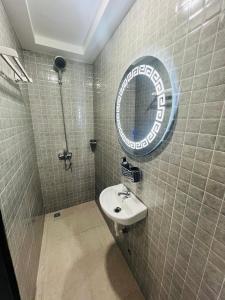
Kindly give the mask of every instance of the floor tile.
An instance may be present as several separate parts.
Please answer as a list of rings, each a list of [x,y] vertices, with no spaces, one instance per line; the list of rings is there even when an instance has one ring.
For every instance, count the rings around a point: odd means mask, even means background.
[[[130,270],[104,220],[94,200],[83,204],[62,210],[60,217],[54,219],[54,214],[50,214],[46,215],[44,228],[37,283],[36,300],[107,300],[139,300],[144,299]]]

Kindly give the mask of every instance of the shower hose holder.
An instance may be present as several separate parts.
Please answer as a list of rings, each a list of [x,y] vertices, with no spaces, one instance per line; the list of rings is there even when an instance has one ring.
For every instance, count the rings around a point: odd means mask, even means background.
[[[97,146],[97,142],[96,139],[90,139],[89,144],[90,142],[91,151],[94,152],[95,152],[96,146]]]

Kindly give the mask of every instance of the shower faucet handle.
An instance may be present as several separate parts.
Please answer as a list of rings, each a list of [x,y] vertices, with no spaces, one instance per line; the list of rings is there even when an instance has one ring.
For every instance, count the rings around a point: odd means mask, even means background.
[[[72,152],[70,152],[66,150],[64,150],[63,153],[59,153],[58,156],[59,160],[71,160],[72,156]]]
[[[66,152],[65,156],[66,154],[66,159],[71,160],[72,156],[72,152]]]
[[[65,158],[64,153],[59,153],[58,156],[59,160],[64,160]]]

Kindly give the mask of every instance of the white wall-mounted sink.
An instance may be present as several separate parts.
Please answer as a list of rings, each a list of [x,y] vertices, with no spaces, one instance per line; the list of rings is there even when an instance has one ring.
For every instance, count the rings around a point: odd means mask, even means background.
[[[100,195],[100,204],[103,211],[107,216],[115,222],[126,226],[131,225],[143,219],[147,216],[147,208],[133,193],[129,192],[130,196],[120,195],[118,193],[127,191],[127,188],[123,184],[119,184],[114,186],[109,187],[103,190]]]

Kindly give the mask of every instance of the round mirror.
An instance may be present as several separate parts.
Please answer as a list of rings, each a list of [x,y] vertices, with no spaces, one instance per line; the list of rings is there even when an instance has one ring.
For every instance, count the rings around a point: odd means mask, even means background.
[[[115,118],[120,144],[125,152],[132,156],[144,156],[149,154],[157,148],[165,139],[170,129],[174,119],[177,108],[177,97],[176,99],[174,88],[169,75],[163,63],[158,59],[152,56],[147,56],[139,59],[129,66],[122,79],[118,90],[115,109]]]

